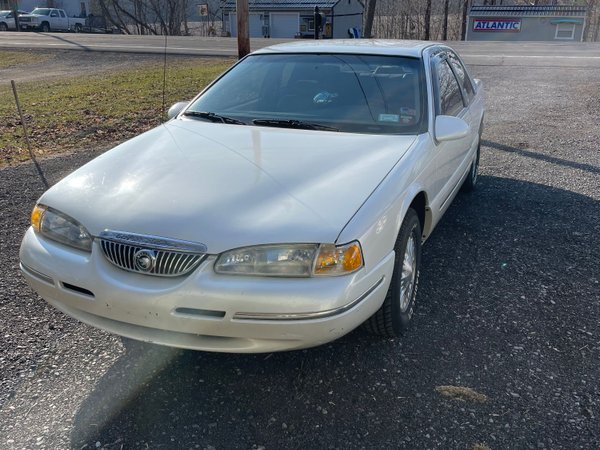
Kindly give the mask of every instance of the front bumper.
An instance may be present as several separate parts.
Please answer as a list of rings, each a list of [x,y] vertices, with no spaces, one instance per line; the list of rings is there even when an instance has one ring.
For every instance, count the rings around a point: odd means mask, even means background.
[[[91,254],[78,251],[46,239],[29,229],[24,237],[20,254],[22,271],[29,284],[46,300],[58,309],[83,322],[116,334],[144,341],[176,347],[219,352],[266,352],[304,348],[319,345],[341,337],[369,318],[382,304],[390,282],[394,260],[392,252],[375,267],[361,270],[349,276],[322,278],[276,278],[218,275],[213,272],[214,256],[208,257],[192,274],[177,278],[160,278],[123,271],[107,261],[96,242]]]
[[[20,25],[21,30],[36,30],[41,26],[37,23],[31,22],[24,23],[20,22],[19,27]]]

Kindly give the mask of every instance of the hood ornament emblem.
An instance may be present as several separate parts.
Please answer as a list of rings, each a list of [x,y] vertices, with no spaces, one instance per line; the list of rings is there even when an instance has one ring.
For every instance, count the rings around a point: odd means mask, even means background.
[[[143,249],[138,251],[134,254],[134,260],[135,268],[141,272],[147,273],[151,272],[155,265],[156,261],[156,252],[152,250],[147,249]]]

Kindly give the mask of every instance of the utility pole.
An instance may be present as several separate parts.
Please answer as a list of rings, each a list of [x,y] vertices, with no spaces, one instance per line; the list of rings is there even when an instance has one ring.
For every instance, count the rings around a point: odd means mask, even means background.
[[[20,23],[18,13],[18,2],[13,0],[12,3],[12,12],[14,19],[15,23],[16,31],[21,31],[20,27]]]
[[[236,0],[237,31],[238,49],[238,57],[240,59],[250,53],[249,25],[249,19],[248,0]]]

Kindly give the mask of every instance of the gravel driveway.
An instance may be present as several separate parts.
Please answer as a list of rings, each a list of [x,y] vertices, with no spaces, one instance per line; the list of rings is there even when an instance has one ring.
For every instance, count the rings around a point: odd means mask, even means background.
[[[600,448],[600,150],[600,71],[593,68],[536,67],[472,66],[473,73],[484,81],[489,97],[479,188],[472,195],[460,194],[424,248],[422,275],[414,326],[403,339],[382,340],[358,330],[332,344],[309,350],[266,355],[226,355],[157,349],[125,352],[117,338],[79,323],[50,308],[27,287],[18,270],[18,249],[31,208],[43,189],[30,164],[0,170],[0,327],[2,335],[0,359],[0,448],[238,448],[242,449],[383,448],[451,448],[455,449]],[[41,161],[48,178],[54,182],[95,155],[90,151]]]

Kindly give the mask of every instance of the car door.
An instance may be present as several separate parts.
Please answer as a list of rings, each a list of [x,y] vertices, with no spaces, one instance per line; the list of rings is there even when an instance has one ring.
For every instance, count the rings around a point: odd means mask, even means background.
[[[433,83],[435,117],[442,115],[458,117],[464,120],[470,125],[471,119],[467,105],[460,85],[448,59],[448,54],[444,51],[434,55],[431,60],[432,77]],[[436,147],[437,175],[436,179],[437,187],[436,191],[440,193],[438,206],[440,210],[444,209],[447,205],[464,172],[463,163],[468,155],[472,142],[472,135],[470,132],[466,137],[446,142],[437,142],[434,135],[434,141]],[[435,118],[434,120],[434,133],[435,135]]]
[[[58,10],[60,17],[60,29],[64,30],[68,30],[69,26],[68,25],[68,18],[63,10]]]
[[[4,22],[6,23],[7,27],[9,30],[13,30],[16,29],[13,13],[11,12],[5,16],[5,18]]]
[[[50,25],[51,30],[61,29],[61,23],[59,13],[58,15],[58,10],[51,10],[49,15],[49,19]]]

